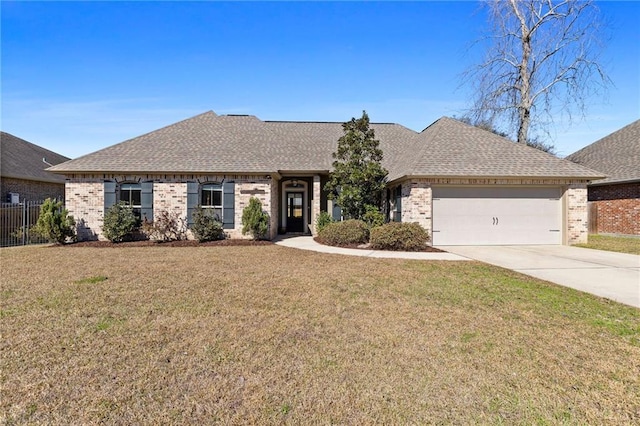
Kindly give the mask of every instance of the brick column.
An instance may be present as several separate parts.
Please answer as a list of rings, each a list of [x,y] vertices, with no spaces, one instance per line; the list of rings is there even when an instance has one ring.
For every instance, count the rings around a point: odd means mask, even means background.
[[[587,199],[587,189],[585,184],[576,184],[568,186],[565,192],[566,201],[565,205],[567,210],[566,219],[567,217],[566,239],[566,243],[570,245],[582,243],[587,243],[588,237],[588,222]]]
[[[321,199],[321,180],[319,175],[314,175],[313,180],[313,195],[311,217],[311,224],[310,228],[313,234],[315,234],[315,227],[316,219],[320,213]]]
[[[404,182],[402,185],[401,222],[417,222],[428,231],[431,232],[431,199],[432,195],[431,186],[427,181],[418,179]]]

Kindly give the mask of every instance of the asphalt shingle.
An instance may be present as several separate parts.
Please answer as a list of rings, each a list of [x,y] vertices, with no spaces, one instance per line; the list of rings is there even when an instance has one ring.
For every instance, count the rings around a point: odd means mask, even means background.
[[[1,163],[0,173],[2,177],[39,181],[43,182],[64,183],[65,177],[46,171],[49,166],[48,164],[55,165],[68,161],[69,158],[34,144],[5,132],[0,132],[0,141]]]
[[[590,178],[601,177],[602,173],[597,172],[551,155],[537,149],[513,142],[493,133],[444,116],[424,130],[419,136],[420,141],[415,152],[410,152],[399,162],[397,171],[398,177],[405,175],[423,176],[468,177],[567,177]]]
[[[90,172],[237,173],[264,173],[286,171],[317,172],[330,170],[338,140],[343,134],[342,123],[310,122],[262,121],[253,116],[219,116],[211,111],[51,168],[56,173]],[[390,171],[390,180],[408,176],[507,176],[600,178],[601,174],[529,147],[519,145],[494,134],[445,117],[419,133],[397,124],[375,123],[370,124],[384,153],[383,165]]]
[[[597,185],[601,184],[640,181],[640,120],[636,121],[566,157],[567,159],[576,163],[602,172],[607,178],[593,182]]]

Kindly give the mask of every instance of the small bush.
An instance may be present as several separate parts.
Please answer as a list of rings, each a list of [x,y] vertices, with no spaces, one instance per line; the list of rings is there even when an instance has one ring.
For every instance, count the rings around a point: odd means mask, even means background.
[[[181,240],[186,238],[186,227],[185,220],[176,213],[171,213],[165,210],[166,211],[161,211],[153,221],[149,221],[145,218],[142,227],[143,232],[152,240],[161,241],[172,241]]]
[[[371,248],[381,250],[410,251],[420,251],[424,249],[429,240],[429,236],[426,230],[417,223],[411,223],[391,222],[371,230],[371,239],[370,237]]]
[[[321,211],[317,218],[316,217],[315,229],[316,233],[320,233],[327,225],[334,222],[333,218],[332,217],[329,213],[325,211]]]
[[[68,215],[68,211],[63,206],[62,201],[56,201],[48,197],[41,206],[38,219],[35,226],[30,230],[44,238],[51,243],[63,244],[69,238],[75,238],[75,221],[73,217]]]
[[[242,222],[243,227],[242,230],[242,235],[251,234],[254,240],[262,239],[267,235],[269,223],[269,215],[262,210],[262,205],[259,199],[253,196],[248,203],[250,204],[243,209]]]
[[[384,214],[380,211],[378,207],[371,205],[367,205],[365,208],[365,213],[362,218],[363,220],[368,226],[370,230],[376,227],[383,225],[385,222],[385,218]]]
[[[193,214],[193,220],[194,222],[191,228],[195,238],[200,242],[220,240],[225,238],[224,230],[221,222],[215,219],[212,213],[206,211],[199,206],[198,206]]]
[[[341,222],[334,222],[327,225],[318,235],[318,239],[321,243],[334,246],[350,245],[359,244],[363,244],[367,242],[369,234],[369,230],[367,224],[360,220],[351,219]]]
[[[133,238],[133,233],[138,229],[139,221],[134,213],[132,208],[121,202],[112,206],[106,211],[104,216],[102,229],[104,237],[113,242],[121,242]]]

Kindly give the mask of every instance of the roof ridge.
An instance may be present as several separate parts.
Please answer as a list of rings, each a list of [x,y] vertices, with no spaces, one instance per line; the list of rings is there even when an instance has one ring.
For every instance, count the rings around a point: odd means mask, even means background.
[[[340,121],[315,121],[293,120],[260,120],[266,123],[276,123],[309,124],[343,124],[346,122]],[[394,125],[406,127],[398,123],[390,122],[371,122],[368,124],[385,125]]]
[[[584,151],[585,153],[590,151],[593,147],[595,145],[607,139],[611,139],[624,131],[626,131],[632,126],[640,124],[640,118],[628,124],[623,127],[608,134],[576,151],[564,157],[568,159],[573,156],[578,156]],[[577,162],[573,160],[569,161]]]
[[[204,116],[213,115],[215,118],[220,117],[212,110],[210,110],[196,115],[162,127],[133,137],[125,140],[121,142],[96,150],[76,158],[68,161],[75,161],[86,157],[107,149],[111,149],[117,147],[134,140],[140,138],[144,137],[149,135],[184,123],[188,121],[203,117]],[[51,171],[56,171],[58,164],[47,169]],[[61,165],[65,163],[59,164]]]
[[[66,158],[68,160],[72,159],[71,158],[56,152],[37,144],[28,141],[20,137],[14,135],[10,133],[4,131],[0,131],[2,134],[19,140],[23,142],[36,151],[45,151],[54,155],[57,156]],[[1,140],[5,138],[0,137],[0,141]]]

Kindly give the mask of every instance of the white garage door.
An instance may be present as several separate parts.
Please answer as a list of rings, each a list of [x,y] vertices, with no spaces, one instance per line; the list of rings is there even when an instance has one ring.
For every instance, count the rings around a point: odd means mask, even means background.
[[[477,245],[562,244],[561,187],[469,187],[434,187],[432,191],[433,197],[433,245]]]

